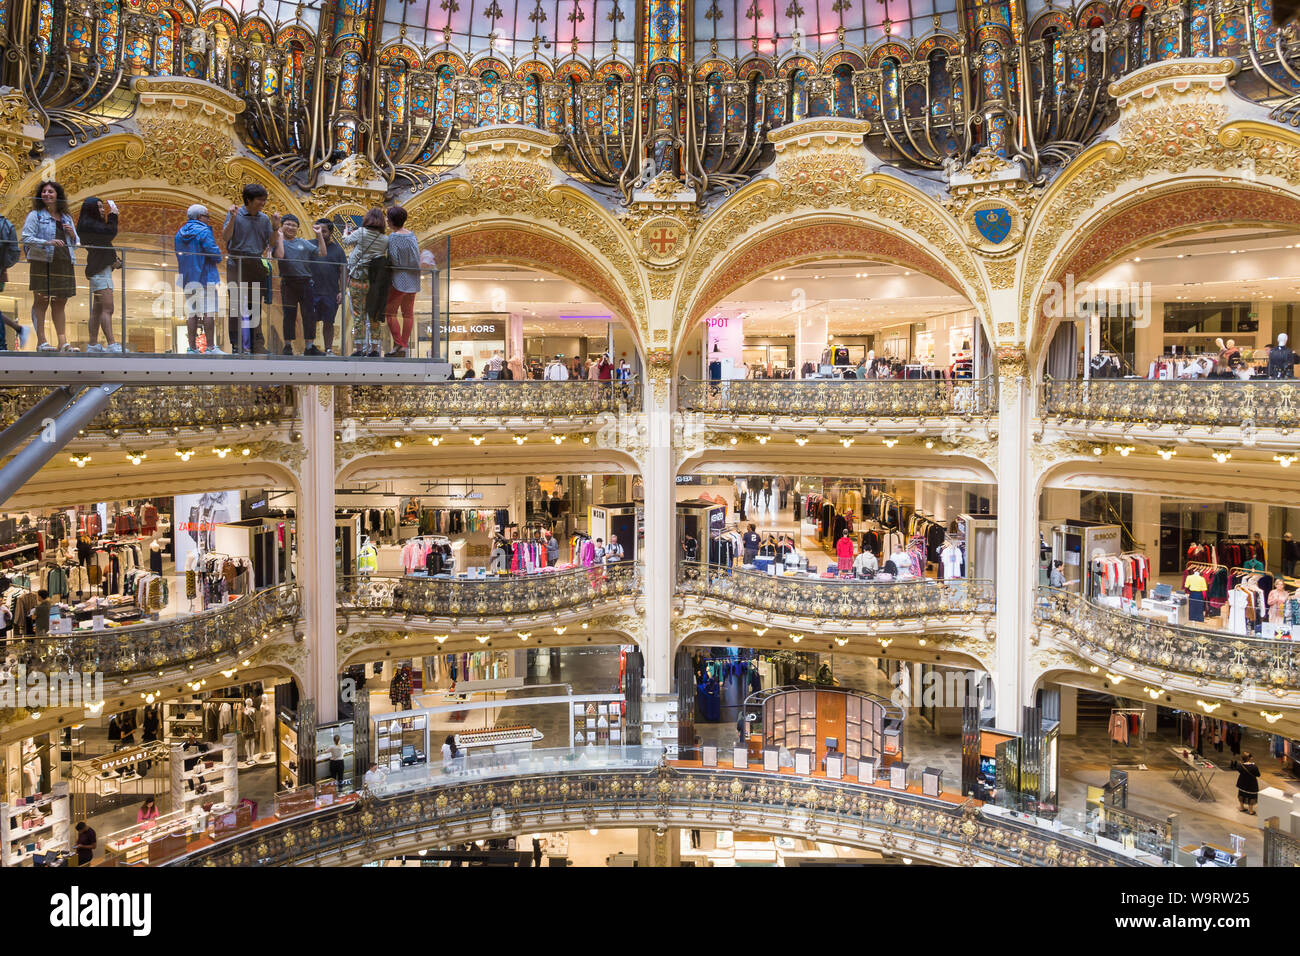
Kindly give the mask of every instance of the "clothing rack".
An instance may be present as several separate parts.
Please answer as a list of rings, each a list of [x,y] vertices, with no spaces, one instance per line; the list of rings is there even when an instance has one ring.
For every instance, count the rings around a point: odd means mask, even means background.
[[[1117,717],[1121,717],[1125,720],[1126,750],[1132,747],[1129,717],[1136,716],[1138,721],[1138,739],[1143,749],[1143,755],[1145,755],[1147,730],[1146,725],[1146,709],[1142,707],[1116,707],[1111,709],[1107,732],[1109,751],[1109,763],[1114,766],[1114,748],[1116,743],[1113,725]]]

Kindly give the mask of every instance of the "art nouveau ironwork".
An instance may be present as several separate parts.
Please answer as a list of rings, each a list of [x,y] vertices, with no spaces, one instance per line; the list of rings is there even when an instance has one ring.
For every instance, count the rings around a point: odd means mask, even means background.
[[[623,410],[639,411],[641,406],[641,387],[638,381],[563,381],[459,380],[454,382],[416,386],[356,386],[341,393],[340,414],[357,418],[394,419],[508,418],[513,417],[563,418],[586,417]]]
[[[1300,689],[1300,658],[1292,641],[1255,638],[1210,629],[1170,625],[1097,606],[1077,594],[1042,587],[1036,607],[1036,620],[1050,628],[1058,640],[1076,648],[1086,659],[1130,662],[1172,675],[1186,676],[1202,684],[1214,680],[1236,684],[1240,692],[1251,686],[1264,693],[1275,691],[1290,693]]]
[[[166,75],[206,80],[243,99],[245,141],[284,179],[307,187],[349,154],[365,157],[370,172],[395,185],[422,185],[459,160],[458,131],[495,124],[520,124],[561,135],[563,164],[593,184],[613,189],[624,201],[660,173],[704,199],[735,188],[770,161],[767,132],[804,119],[835,115],[869,120],[868,146],[887,161],[919,170],[959,166],[983,149],[1022,163],[1033,178],[1072,155],[1114,115],[1108,84],[1146,65],[1176,57],[1234,58],[1242,68],[1233,85],[1243,96],[1271,104],[1279,121],[1300,124],[1300,36],[1293,25],[1277,29],[1268,0],[1187,0],[1159,6],[1104,2],[1057,8],[1040,1],[969,3],[789,5],[703,0],[688,8],[677,0],[467,0],[378,4],[368,0],[328,0],[320,6],[276,0],[10,0],[4,11],[5,82],[26,94],[45,124],[78,138],[94,134],[130,110],[122,95],[134,77]]]
[[[1300,385],[1290,380],[1239,381],[1235,380],[1152,381],[1148,380],[1093,379],[1072,381],[1046,380],[1042,386],[1043,414],[1062,422],[1085,421],[1155,426],[1171,425],[1177,428],[1195,426],[1290,429],[1300,427]]]
[[[54,634],[8,641],[0,671],[0,680],[12,679],[21,665],[29,673],[41,672],[51,677],[60,673],[79,674],[100,673],[109,678],[126,677],[188,665],[214,664],[227,655],[237,655],[253,649],[273,632],[299,621],[300,593],[295,585],[281,585],[251,594],[211,610],[166,621],[60,635]]]
[[[119,389],[112,398],[108,408],[92,421],[91,430],[159,428],[283,421],[293,416],[294,394],[292,386],[266,386],[225,384],[204,386],[132,386]],[[49,390],[31,386],[0,387],[0,427],[7,427],[42,398]]]
[[[639,566],[629,561],[614,565],[525,575],[505,575],[479,579],[369,576],[351,576],[340,579],[337,599],[340,615],[350,612],[394,614],[424,618],[516,618],[587,607],[638,596],[641,580]]]
[[[775,576],[753,571],[725,569],[710,565],[683,563],[678,574],[678,592],[716,599],[736,606],[775,614],[828,619],[847,622],[858,620],[899,620],[958,614],[992,613],[996,593],[992,581],[957,579],[942,581],[926,579],[883,582]]]
[[[680,381],[677,389],[682,409],[704,413],[732,415],[900,419],[960,416],[968,420],[994,415],[995,382],[991,380],[867,380],[788,380]]]
[[[609,825],[657,828],[714,826],[804,836],[959,865],[1142,866],[1135,858],[1108,851],[1086,839],[979,812],[976,802],[957,803],[853,782],[803,779],[784,775],[662,765],[652,769],[635,767],[562,771],[474,781],[446,775],[429,786],[385,798],[366,798],[259,828],[197,851],[177,863],[188,866],[254,866],[313,865],[325,860],[354,863],[380,858],[397,847],[450,845],[506,833]]]

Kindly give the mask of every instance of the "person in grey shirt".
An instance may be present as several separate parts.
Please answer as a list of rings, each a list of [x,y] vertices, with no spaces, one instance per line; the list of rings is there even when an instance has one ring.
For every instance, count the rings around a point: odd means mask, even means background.
[[[413,232],[405,228],[408,215],[403,207],[395,205],[385,212],[390,228],[388,240],[388,253],[390,261],[390,285],[386,300],[385,317],[394,342],[394,348],[386,357],[406,357],[414,327],[414,299],[420,288],[420,253],[418,240]],[[404,319],[400,327],[397,320],[399,309]]]
[[[282,354],[293,355],[293,343],[296,336],[296,319],[301,309],[305,355],[318,355],[322,353],[315,343],[317,322],[311,276],[311,262],[317,250],[317,242],[299,236],[299,219],[290,213],[282,218],[281,225],[274,235],[273,253],[279,264],[281,287],[283,347]]]
[[[243,205],[229,207],[222,229],[222,236],[228,253],[227,280],[230,285],[228,327],[231,351],[265,354],[266,350],[261,324],[262,302],[270,276],[262,259],[271,243],[272,233],[280,227],[279,217],[269,218],[262,210],[266,204],[268,196],[266,188],[254,183],[243,186]]]

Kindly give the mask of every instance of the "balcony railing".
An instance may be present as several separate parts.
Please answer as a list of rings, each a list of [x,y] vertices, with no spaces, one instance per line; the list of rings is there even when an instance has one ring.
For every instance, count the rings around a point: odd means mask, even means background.
[[[639,595],[641,584],[640,568],[631,561],[607,566],[522,575],[494,576],[482,579],[367,576],[347,576],[339,582],[337,599],[340,612],[399,614],[409,618],[515,618],[586,607]]]
[[[688,563],[679,568],[677,592],[712,598],[740,607],[769,613],[838,620],[899,620],[958,614],[992,613],[995,600],[994,582],[984,580],[952,579],[942,581],[931,579],[883,582],[792,577]]]
[[[204,425],[269,423],[291,418],[294,410],[293,388],[289,386],[224,384],[220,385],[133,386],[121,389],[113,396],[107,409],[92,421],[89,430],[189,427]],[[7,427],[48,393],[48,389],[32,386],[0,387],[0,427]]]
[[[1085,838],[982,812],[975,801],[957,803],[867,784],[751,771],[647,764],[646,751],[630,748],[598,755],[558,751],[494,756],[518,760],[514,777],[424,774],[413,789],[398,789],[257,828],[188,854],[178,866],[273,866],[363,862],[426,846],[445,846],[508,833],[604,826],[697,827],[713,821],[728,828],[780,833],[896,852],[949,865],[1076,866],[1138,866],[1140,860],[1104,849]]]
[[[680,380],[679,401],[682,409],[696,412],[740,416],[780,416],[870,419],[910,419],[961,416],[969,419],[991,415],[995,407],[995,381],[936,379],[910,380],[874,379],[852,380],[743,380],[725,381]]]
[[[1296,644],[1288,640],[1269,640],[1192,627],[1165,624],[1099,606],[1074,593],[1040,587],[1035,617],[1042,623],[1056,626],[1058,632],[1085,657],[1123,661],[1193,678],[1200,685],[1214,679],[1238,685],[1289,692],[1300,690],[1300,669]]]
[[[5,646],[5,660],[0,671],[0,680],[12,679],[21,665],[28,674],[102,674],[107,678],[128,677],[192,664],[198,666],[218,663],[222,657],[247,653],[267,638],[273,629],[292,624],[300,617],[300,592],[296,585],[281,585],[251,594],[212,610],[168,621],[94,631],[85,631],[12,640]]]
[[[493,380],[474,379],[418,386],[355,386],[344,397],[341,414],[374,419],[420,419],[541,417],[552,418],[589,417],[626,408],[635,411],[640,410],[641,388],[638,381],[576,381]]]
[[[1064,421],[1112,422],[1122,424],[1171,425],[1177,428],[1194,426],[1290,429],[1300,427],[1300,380],[1239,380],[1212,379],[1185,381],[1157,381],[1141,379],[1093,379],[1073,381],[1046,380],[1042,387],[1042,414]]]

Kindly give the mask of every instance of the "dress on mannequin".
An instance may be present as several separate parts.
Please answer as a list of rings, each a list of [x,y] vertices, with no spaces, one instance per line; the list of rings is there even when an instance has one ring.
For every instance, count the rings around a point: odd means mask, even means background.
[[[1233,633],[1243,635],[1247,633],[1247,629],[1245,611],[1248,598],[1246,592],[1238,588],[1234,588],[1228,595],[1229,616],[1228,629]]]

